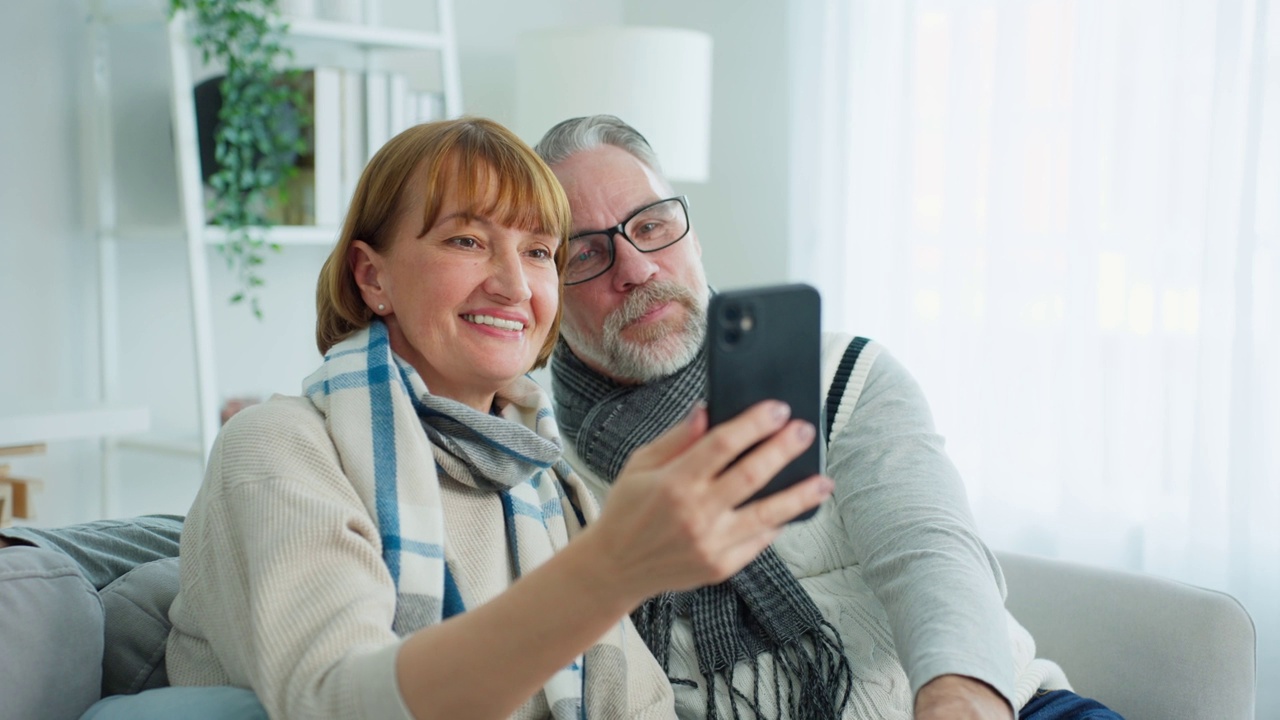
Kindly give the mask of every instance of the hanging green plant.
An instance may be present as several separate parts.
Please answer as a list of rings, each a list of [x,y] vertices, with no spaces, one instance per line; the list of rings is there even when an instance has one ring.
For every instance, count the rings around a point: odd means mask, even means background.
[[[280,17],[276,0],[170,0],[170,15],[186,10],[193,19],[192,41],[205,63],[225,66],[225,74],[219,83],[220,102],[215,129],[214,170],[206,178],[214,194],[210,202],[211,222],[224,228],[227,236],[219,249],[237,280],[237,291],[229,298],[232,303],[247,302],[256,318],[263,318],[258,291],[265,283],[259,272],[268,249],[279,252],[279,245],[264,241],[265,229],[272,224],[266,209],[273,203],[287,203],[286,184],[297,172],[296,160],[306,149],[305,127],[312,117],[297,71],[282,70],[293,53],[283,43],[287,27]]]

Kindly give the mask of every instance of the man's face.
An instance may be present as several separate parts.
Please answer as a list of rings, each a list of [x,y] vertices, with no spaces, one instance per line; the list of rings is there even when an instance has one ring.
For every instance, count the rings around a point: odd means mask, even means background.
[[[692,227],[686,237],[667,248],[643,254],[619,235],[614,238],[615,259],[612,267],[599,277],[564,289],[564,305],[561,331],[573,352],[593,369],[621,382],[646,382],[675,372],[696,357],[704,336],[708,289],[700,257],[701,247]],[[565,189],[573,213],[573,235],[614,227],[643,207],[674,195],[667,183],[636,158],[620,148],[606,145],[576,154],[552,168]]]

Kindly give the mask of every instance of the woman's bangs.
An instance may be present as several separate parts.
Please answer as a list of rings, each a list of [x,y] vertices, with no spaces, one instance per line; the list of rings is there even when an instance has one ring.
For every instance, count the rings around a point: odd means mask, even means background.
[[[571,221],[568,206],[557,180],[532,152],[501,142],[499,138],[489,137],[482,147],[462,148],[456,159],[456,177],[472,179],[465,188],[459,188],[458,198],[468,213],[509,227],[562,239],[567,236]]]

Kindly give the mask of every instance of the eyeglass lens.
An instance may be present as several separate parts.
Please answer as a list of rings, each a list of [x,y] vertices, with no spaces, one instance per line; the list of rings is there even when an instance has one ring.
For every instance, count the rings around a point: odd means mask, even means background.
[[[622,233],[640,252],[651,252],[662,249],[682,238],[688,231],[687,215],[679,198],[672,198],[643,209],[626,221]],[[565,279],[566,283],[582,282],[605,272],[612,265],[614,252],[610,239],[613,233],[598,232],[580,235],[570,240],[569,253]]]

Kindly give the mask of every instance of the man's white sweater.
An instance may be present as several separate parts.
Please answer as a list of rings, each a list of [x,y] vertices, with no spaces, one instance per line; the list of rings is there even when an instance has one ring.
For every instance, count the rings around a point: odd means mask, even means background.
[[[1006,590],[997,561],[976,533],[961,479],[945,452],[943,438],[936,433],[924,395],[904,366],[873,342],[865,347],[850,379],[840,408],[848,420],[834,435],[828,448],[826,473],[836,481],[836,491],[811,520],[790,525],[772,546],[841,637],[856,680],[844,720],[910,720],[916,691],[929,680],[944,674],[959,674],[985,681],[1019,709],[1038,688],[1070,688],[1057,664],[1035,658],[1034,640],[1002,606]],[[690,620],[677,617],[672,632],[670,677],[694,679],[698,686],[675,685],[677,714],[683,718],[704,718],[706,683],[698,669]],[[850,337],[830,334],[824,338],[824,371],[829,382]],[[604,503],[609,485],[589,471],[570,449],[565,455]],[[734,685],[751,698],[754,682],[746,664],[740,664]],[[773,688],[771,658],[761,657],[762,687]],[[760,693],[768,718],[777,712],[768,693]],[[719,707],[728,708],[727,691],[722,684]]]

